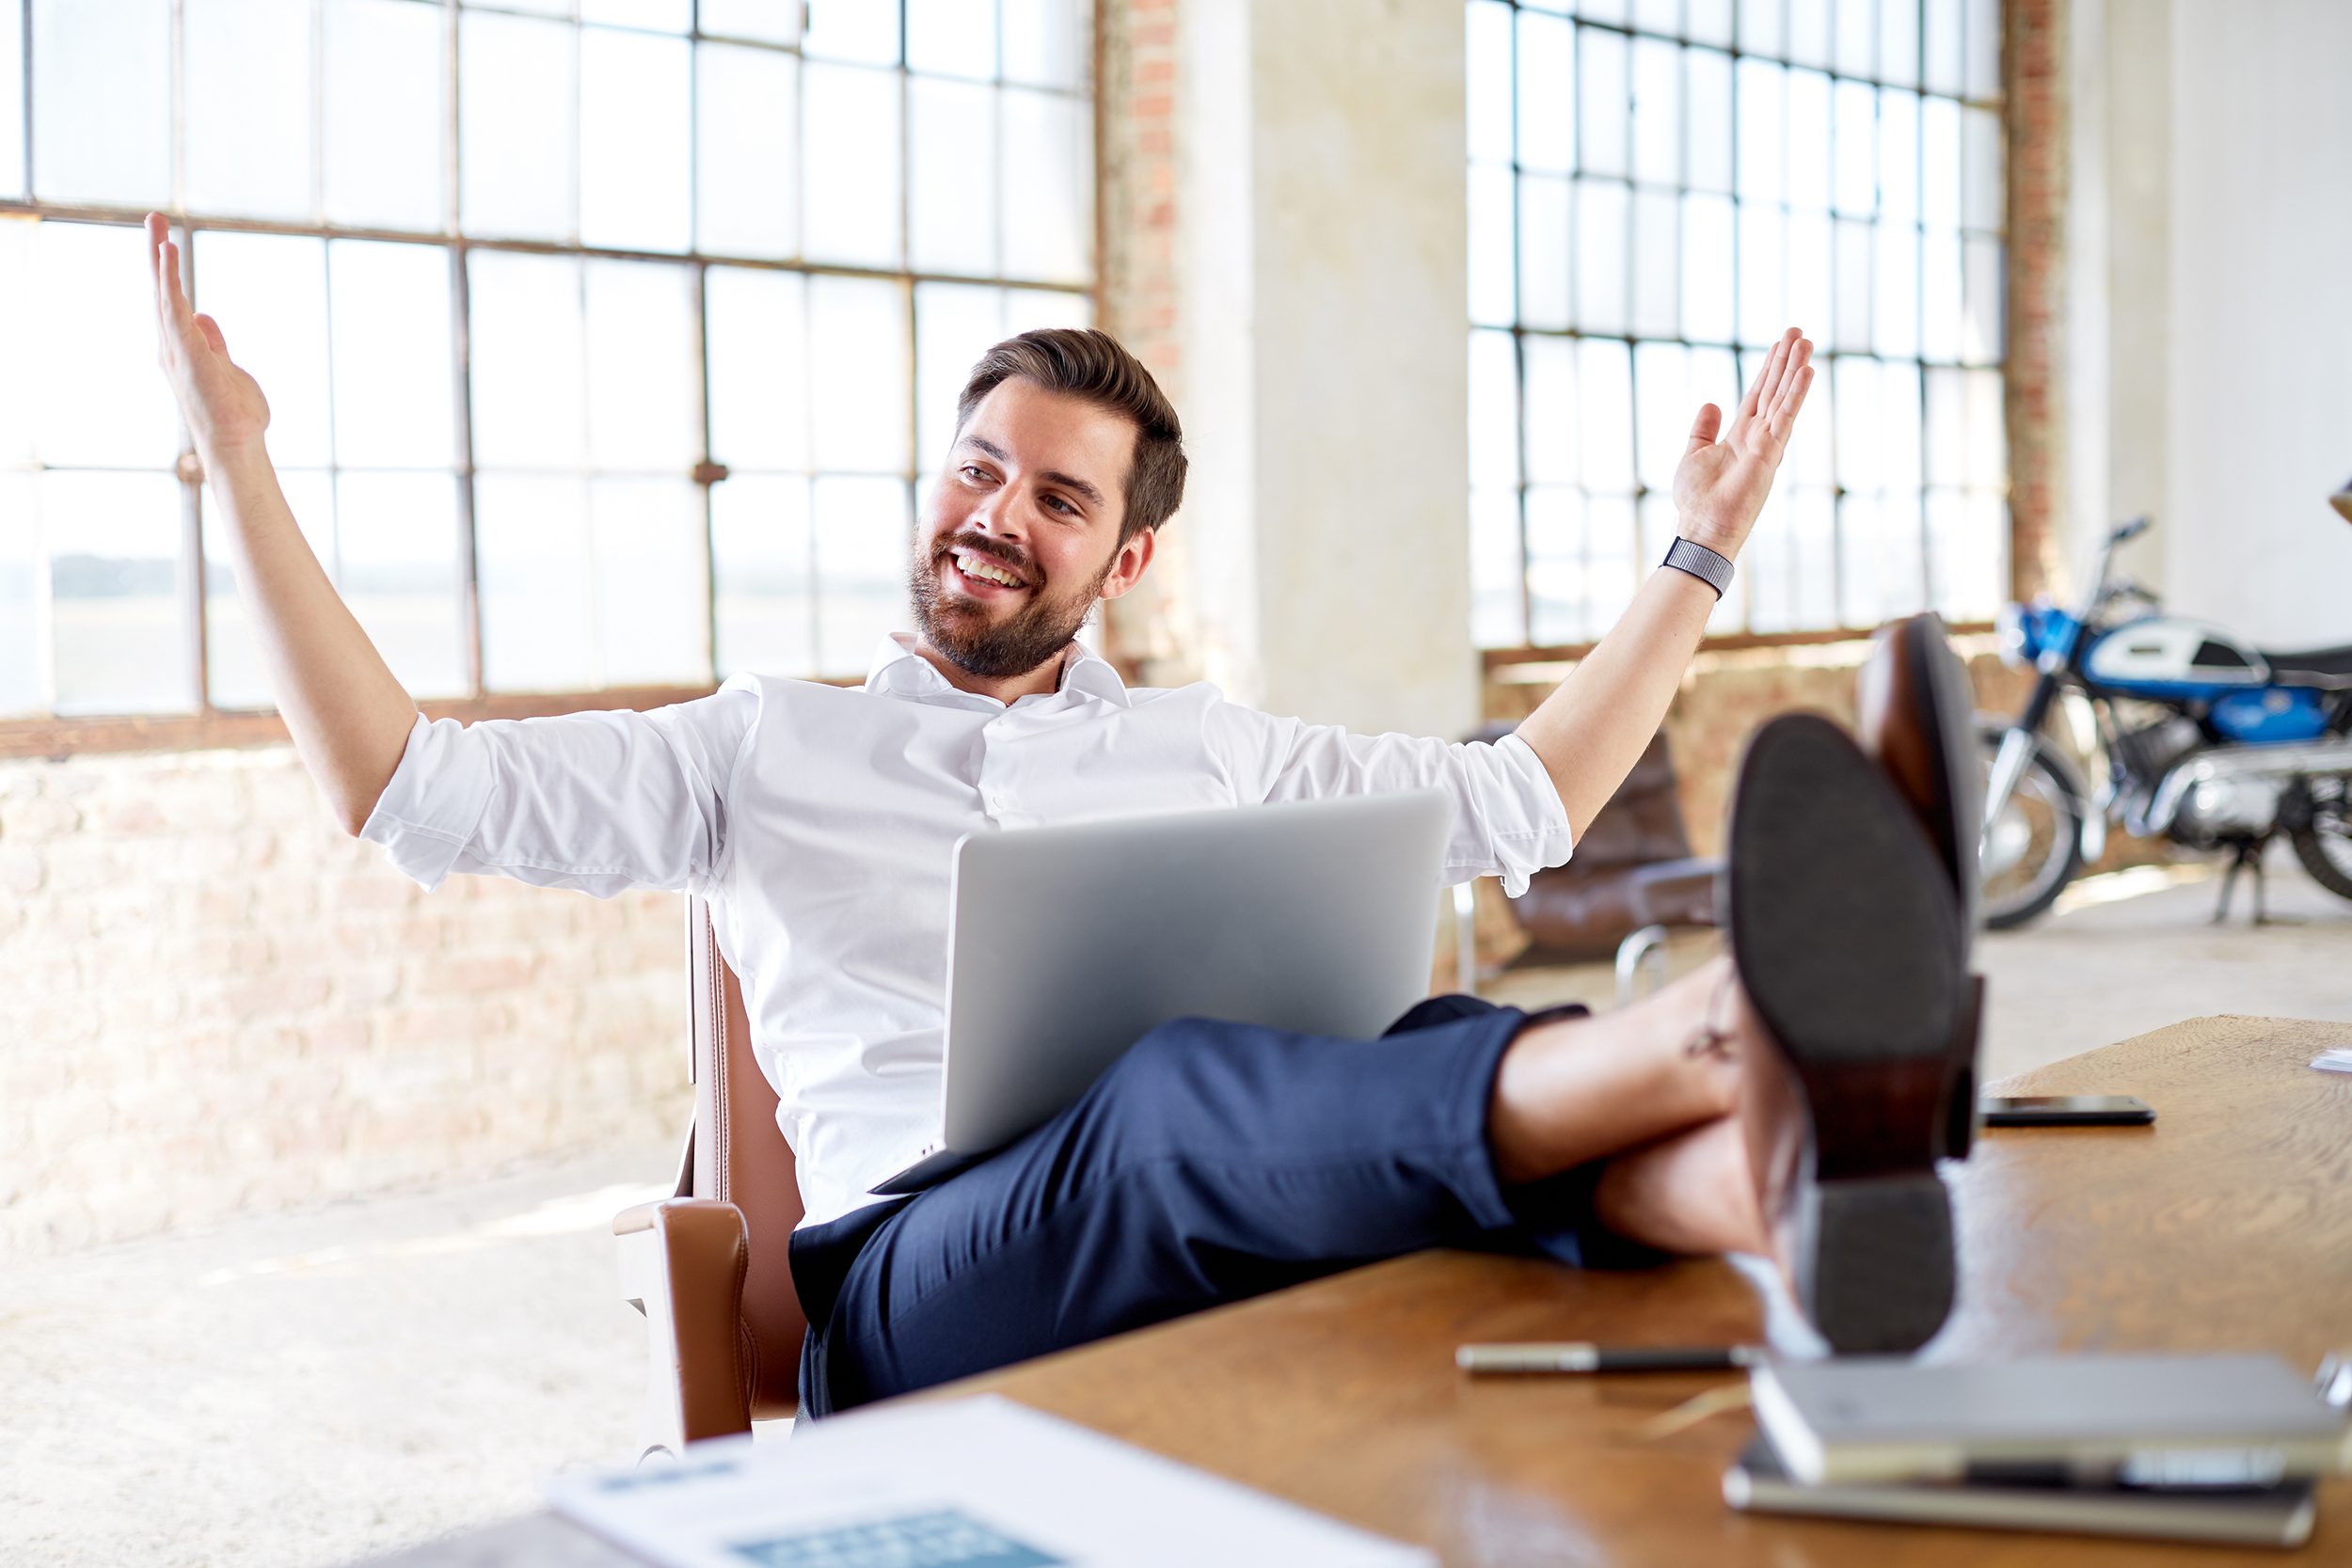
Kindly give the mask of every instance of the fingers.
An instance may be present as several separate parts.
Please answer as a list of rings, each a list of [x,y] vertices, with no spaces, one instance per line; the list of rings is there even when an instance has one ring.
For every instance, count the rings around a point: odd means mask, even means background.
[[[212,349],[225,356],[227,352],[224,336],[215,320],[208,314],[199,313],[194,316],[193,324]]]
[[[1801,336],[1794,327],[1787,330],[1775,342],[1765,363],[1740,406],[1738,418],[1743,421],[1756,417],[1760,407],[1768,407],[1778,390],[1783,368],[1791,346]]]
[[[1767,420],[1767,425],[1775,439],[1785,443],[1792,432],[1795,420],[1814,378],[1816,369],[1809,362],[1802,363],[1796,372],[1787,377],[1781,394]],[[1804,350],[1808,359],[1810,345],[1805,344]]]
[[[1717,405],[1708,403],[1699,410],[1692,426],[1686,454],[1702,450],[1714,442],[1721,426],[1721,412]]]

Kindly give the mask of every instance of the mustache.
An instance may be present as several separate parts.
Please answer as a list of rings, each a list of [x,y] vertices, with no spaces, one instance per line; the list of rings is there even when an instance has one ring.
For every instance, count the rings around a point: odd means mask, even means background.
[[[934,565],[959,550],[987,558],[1018,575],[1026,582],[1034,583],[1039,576],[1027,555],[992,538],[973,533],[959,533],[949,537],[934,548],[932,559]]]

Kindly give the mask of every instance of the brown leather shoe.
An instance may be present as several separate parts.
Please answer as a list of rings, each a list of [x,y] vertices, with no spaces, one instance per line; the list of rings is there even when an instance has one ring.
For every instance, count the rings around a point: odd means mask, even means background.
[[[1974,732],[1974,693],[1964,666],[1950,648],[1941,618],[1930,611],[1889,624],[1877,632],[1857,681],[1857,737],[1864,752],[1879,762],[1916,815],[1960,903],[1964,943],[1978,923],[1980,882],[1978,864],[1983,785]],[[1969,1005],[1951,1042],[1941,1156],[1965,1159],[1972,1144],[1976,1120],[1977,1064],[1983,981],[1975,977]]]
[[[1795,1163],[1771,1213],[1799,1305],[1840,1353],[1901,1353],[1924,1344],[1947,1318],[1957,1280],[1950,1203],[1934,1164],[1942,1148],[1952,1043],[1972,1006],[1964,929],[1944,864],[1919,828],[1915,807],[1839,727],[1817,714],[1774,718],[1752,736],[1740,764],[1731,816],[1724,918],[1742,989],[1775,1049],[1749,1070],[1768,1075],[1742,1101],[1751,1150],[1799,1142]]]

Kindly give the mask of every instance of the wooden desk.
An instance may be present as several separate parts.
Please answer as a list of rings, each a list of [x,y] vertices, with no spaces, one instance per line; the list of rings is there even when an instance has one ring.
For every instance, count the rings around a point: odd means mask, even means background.
[[[1469,1381],[1451,1366],[1461,1340],[1580,1338],[1629,1343],[1721,1342],[1759,1334],[1758,1301],[1736,1271],[1711,1260],[1630,1274],[1583,1274],[1528,1259],[1426,1252],[938,1389],[925,1398],[992,1390],[1375,1530],[1435,1546],[1450,1568],[1533,1564],[2112,1564],[2352,1561],[2352,1478],[2326,1482],[2313,1541],[2297,1556],[2059,1536],[1800,1521],[1735,1514],[1720,1501],[1720,1473],[1751,1431],[1744,1415],[1721,1416],[1661,1440],[1636,1430],[1722,1377]],[[1963,1304],[1929,1354],[1940,1359],[2047,1350],[2271,1350],[2308,1369],[2331,1348],[2352,1350],[2352,1078],[2308,1069],[2320,1049],[2352,1042],[2352,1025],[2230,1016],[2187,1022],[2006,1081],[2007,1093],[2128,1092],[2157,1108],[2153,1128],[2020,1129],[1987,1132],[1959,1176]],[[400,1560],[442,1565],[511,1560],[543,1547],[549,1562],[625,1561],[549,1519],[519,1524]]]

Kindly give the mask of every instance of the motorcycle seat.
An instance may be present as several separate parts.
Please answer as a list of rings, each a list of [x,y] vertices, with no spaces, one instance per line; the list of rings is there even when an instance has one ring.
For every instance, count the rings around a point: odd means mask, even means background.
[[[2331,677],[2352,678],[2352,644],[2331,648],[2294,652],[2263,652],[2262,657],[2275,674],[2297,674]]]

